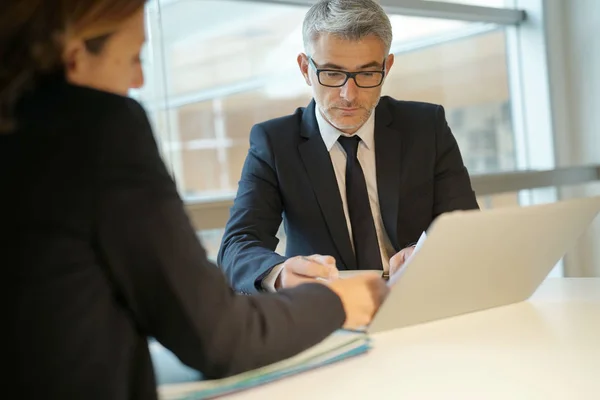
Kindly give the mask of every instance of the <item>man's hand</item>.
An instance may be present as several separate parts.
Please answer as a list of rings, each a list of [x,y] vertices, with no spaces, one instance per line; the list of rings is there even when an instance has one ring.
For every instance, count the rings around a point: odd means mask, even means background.
[[[325,280],[333,280],[338,278],[339,274],[333,257],[318,255],[313,255],[309,256],[297,256],[286,260],[280,273],[275,282],[275,289],[294,287],[303,283],[314,282],[318,278]]]
[[[341,299],[346,315],[346,320],[344,324],[344,328],[349,329],[354,329],[366,326],[370,323],[375,313],[387,295],[389,290],[384,280],[379,276],[371,274],[365,274],[350,278],[337,280],[330,283],[326,283]]]
[[[390,267],[389,276],[391,276],[400,270],[405,263],[407,259],[411,256],[414,251],[415,247],[413,245],[402,250],[393,256],[390,260]]]

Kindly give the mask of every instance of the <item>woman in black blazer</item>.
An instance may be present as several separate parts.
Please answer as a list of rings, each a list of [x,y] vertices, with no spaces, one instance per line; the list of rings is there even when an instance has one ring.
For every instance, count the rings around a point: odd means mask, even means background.
[[[146,339],[154,337],[185,363],[211,379],[234,374],[288,357],[308,348],[342,326],[353,327],[369,322],[386,291],[383,281],[368,276],[325,284],[311,283],[277,293],[243,297],[232,292],[219,269],[210,264],[189,220],[174,184],[159,155],[148,120],[142,106],[126,96],[128,89],[144,84],[138,53],[144,41],[143,0],[11,0],[0,3],[0,172],[2,192],[0,197],[3,316],[3,362],[9,366],[8,379],[2,390],[17,389],[19,398],[74,399],[156,399],[156,387]],[[325,257],[311,260],[296,258],[287,261],[313,268],[332,261]]]

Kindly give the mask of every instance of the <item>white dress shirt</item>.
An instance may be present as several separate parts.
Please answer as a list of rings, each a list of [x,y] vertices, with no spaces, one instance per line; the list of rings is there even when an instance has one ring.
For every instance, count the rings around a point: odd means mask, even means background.
[[[389,271],[389,259],[396,253],[384,228],[383,222],[379,205],[376,175],[375,143],[374,136],[375,112],[373,111],[367,121],[355,134],[361,138],[358,149],[357,156],[365,177],[369,200],[376,230],[379,247],[384,271]],[[352,246],[354,247],[351,225],[346,197],[345,175],[346,169],[346,152],[338,141],[338,136],[354,136],[343,133],[326,121],[319,110],[315,107],[316,118],[321,136],[330,155],[342,201],[345,216]],[[273,268],[269,274],[262,281],[263,288],[275,292],[274,283],[282,268],[282,263]]]

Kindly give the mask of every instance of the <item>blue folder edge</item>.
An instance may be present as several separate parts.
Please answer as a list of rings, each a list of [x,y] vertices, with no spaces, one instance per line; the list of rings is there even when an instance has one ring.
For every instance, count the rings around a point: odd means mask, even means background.
[[[229,386],[215,389],[210,389],[184,395],[176,399],[180,400],[194,400],[211,399],[241,391],[269,383],[310,370],[312,370],[353,357],[363,354],[369,351],[371,346],[368,340],[366,343],[316,365],[299,366],[282,372],[261,376]]]

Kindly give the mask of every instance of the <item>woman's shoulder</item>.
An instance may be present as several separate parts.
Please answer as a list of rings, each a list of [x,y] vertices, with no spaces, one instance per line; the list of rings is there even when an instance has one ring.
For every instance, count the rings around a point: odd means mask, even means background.
[[[37,87],[21,99],[17,109],[17,118],[22,129],[43,133],[52,127],[62,130],[79,130],[85,125],[85,131],[90,133],[100,130],[108,130],[111,126],[122,125],[138,125],[147,128],[148,122],[147,114],[139,102],[131,98],[87,87],[79,86],[68,83],[64,79],[51,81]]]
[[[138,101],[132,98],[95,89],[72,85],[68,85],[65,89],[65,102],[70,114],[74,116],[72,128],[94,138],[90,140],[102,142],[101,148],[112,147],[129,149],[141,146],[155,146],[152,129],[146,111]]]
[[[115,123],[134,122],[145,122],[147,115],[142,105],[136,99],[91,88],[72,85],[67,85],[65,89],[66,100],[71,102],[71,107],[76,109],[81,113],[91,117],[95,117],[103,121]]]
[[[100,159],[130,158],[144,150],[154,152],[156,144],[150,122],[142,105],[135,99],[91,88],[61,82],[36,89],[21,104],[19,122],[22,138],[31,141],[43,141],[55,146],[64,143],[71,148],[76,148],[78,152],[88,154],[90,159]]]
[[[80,121],[78,128],[86,127],[87,131],[99,141],[101,149],[108,150],[112,155],[127,158],[135,158],[136,154],[150,152],[155,153],[157,149],[153,131],[145,110],[141,104],[135,99],[128,97],[83,87],[71,86],[67,89],[73,94],[70,100],[77,103],[79,117],[84,116]]]

